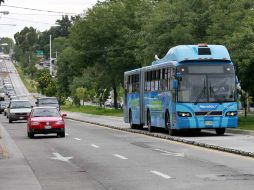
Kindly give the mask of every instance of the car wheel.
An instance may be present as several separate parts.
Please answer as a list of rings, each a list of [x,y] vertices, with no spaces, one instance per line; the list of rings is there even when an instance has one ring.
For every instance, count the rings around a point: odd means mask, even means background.
[[[147,122],[148,130],[149,132],[153,132],[154,130],[154,128],[151,124],[151,116],[149,111],[148,110],[147,117]]]
[[[58,136],[63,138],[64,136],[65,138],[65,132],[62,132],[57,134]]]
[[[171,128],[171,125],[169,113],[167,110],[165,117],[165,121],[166,131],[167,129],[170,136],[174,136],[176,133],[176,131],[175,130]]]
[[[29,131],[30,136],[29,136],[31,139],[34,138],[34,133],[30,132]]]
[[[9,116],[9,123],[12,123],[13,122],[11,118]]]
[[[4,116],[6,116],[6,112],[4,112]]]
[[[216,134],[219,135],[224,135],[226,129],[224,128],[216,128],[218,129],[214,129],[216,130]]]
[[[133,124],[132,117],[132,111],[129,111],[129,121],[131,129],[136,129],[136,126],[137,125]]]

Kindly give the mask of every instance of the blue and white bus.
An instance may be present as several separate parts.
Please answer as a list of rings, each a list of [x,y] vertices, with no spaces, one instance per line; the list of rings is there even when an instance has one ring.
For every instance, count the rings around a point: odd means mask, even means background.
[[[215,45],[199,44],[197,45],[182,45],[171,48],[164,58],[156,60],[149,66],[125,72],[124,77],[125,94],[124,101],[124,119],[126,123],[130,123],[131,128],[142,128],[146,124],[150,133],[157,127],[167,129],[172,136],[177,130],[188,129],[193,129],[200,131],[203,129],[214,129],[218,135],[223,135],[226,128],[236,128],[238,124],[237,99],[236,87],[237,83],[234,66],[227,50],[223,45]]]

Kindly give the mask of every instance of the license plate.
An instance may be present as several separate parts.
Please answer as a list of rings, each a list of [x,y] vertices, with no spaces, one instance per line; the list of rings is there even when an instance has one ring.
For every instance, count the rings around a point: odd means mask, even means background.
[[[19,119],[24,119],[24,117],[19,117]]]
[[[51,129],[51,126],[45,126],[45,129]]]
[[[212,126],[213,125],[213,121],[205,121],[205,125],[208,126]]]

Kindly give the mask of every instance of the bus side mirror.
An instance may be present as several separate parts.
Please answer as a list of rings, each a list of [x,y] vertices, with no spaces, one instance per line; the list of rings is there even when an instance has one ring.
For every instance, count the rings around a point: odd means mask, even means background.
[[[173,79],[173,88],[176,89],[178,88],[178,80],[177,79]]]

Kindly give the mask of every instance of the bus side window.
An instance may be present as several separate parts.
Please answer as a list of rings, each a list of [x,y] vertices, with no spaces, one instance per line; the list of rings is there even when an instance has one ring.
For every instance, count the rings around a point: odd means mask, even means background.
[[[154,90],[157,91],[159,90],[159,81],[160,75],[159,77],[160,73],[160,70],[153,71],[155,72],[155,77],[154,82],[155,80]]]
[[[139,74],[136,74],[135,77],[135,83],[136,83],[135,87],[135,91],[138,92],[139,92]]]
[[[131,76],[129,74],[127,84],[127,92],[130,93],[131,91]]]
[[[149,73],[148,77],[149,75],[149,82],[148,91],[151,91],[152,87],[152,71],[149,71],[148,75]]]
[[[163,68],[161,74],[160,85],[160,89],[161,91],[165,91],[165,85],[166,87],[165,82],[166,82],[165,79],[165,68]]]
[[[145,79],[144,90],[147,91],[147,81],[148,77],[147,76],[147,72],[145,72]]]
[[[172,78],[171,72],[172,68],[168,68],[168,78],[167,82],[168,80],[167,85],[167,89],[170,90],[171,89],[170,86],[171,76]]]

